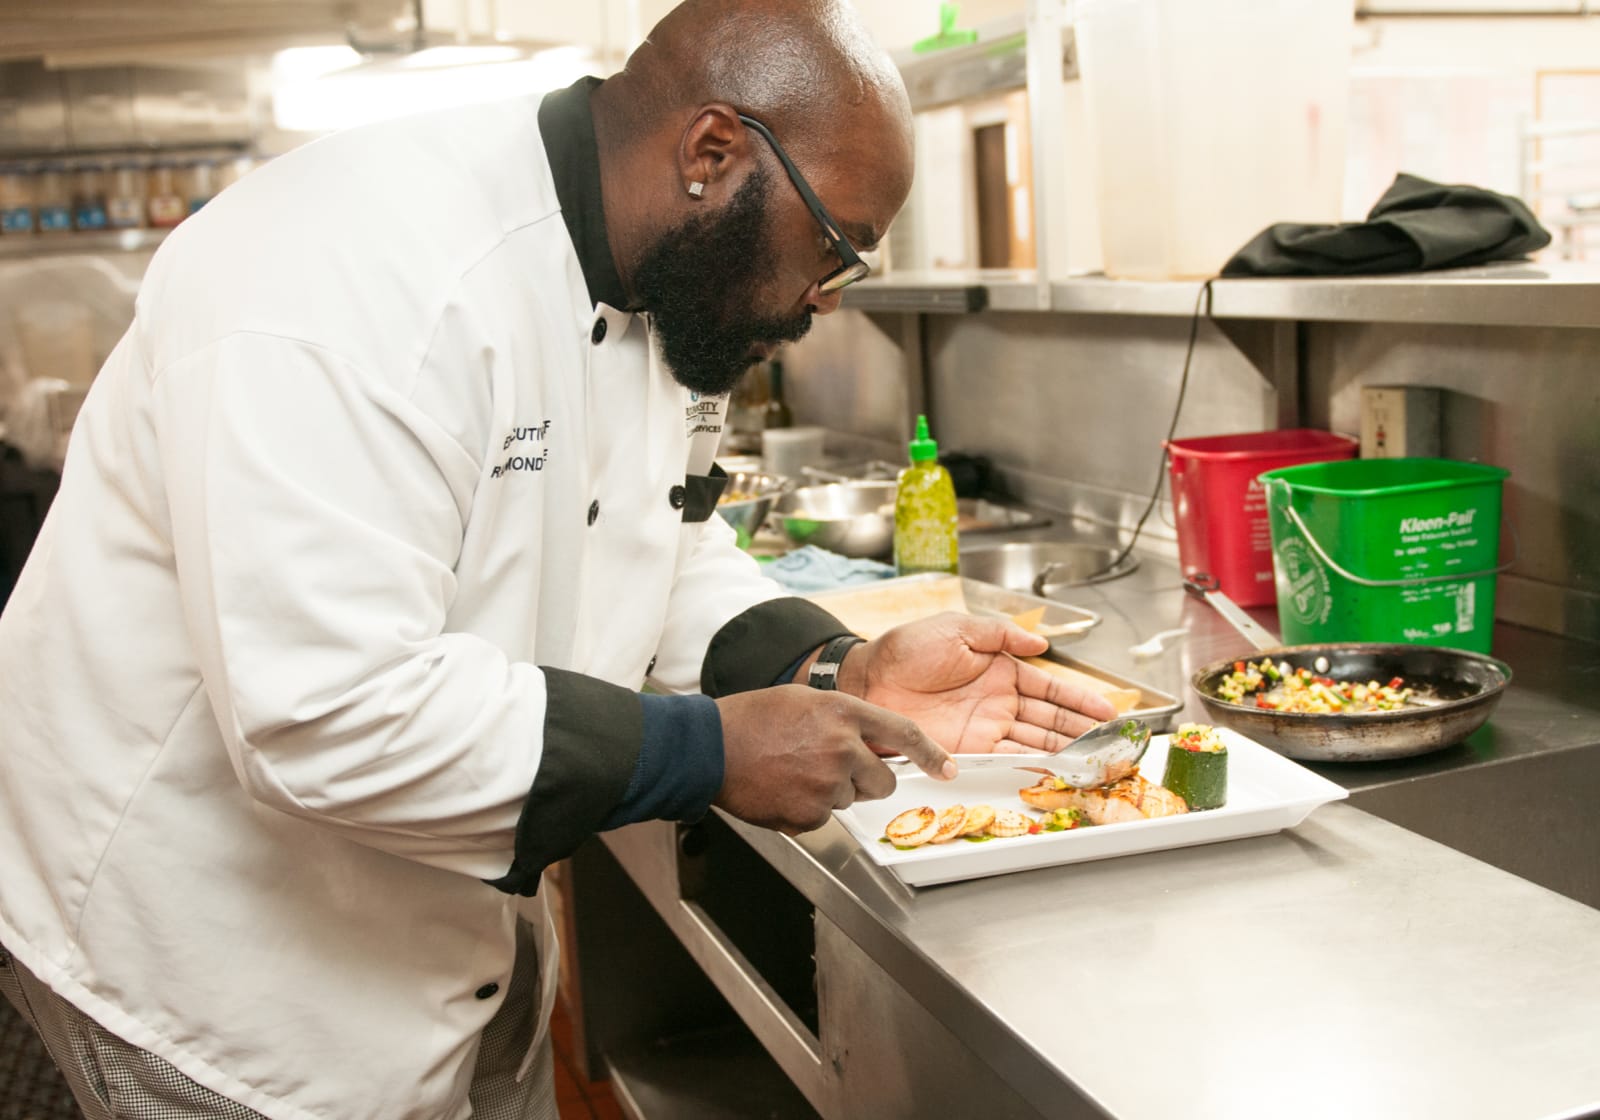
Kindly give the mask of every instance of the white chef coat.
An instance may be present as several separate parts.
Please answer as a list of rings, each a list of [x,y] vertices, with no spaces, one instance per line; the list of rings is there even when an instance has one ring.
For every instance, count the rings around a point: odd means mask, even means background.
[[[546,666],[596,679],[584,694],[598,716],[631,703],[647,678],[666,692],[698,690],[709,644],[729,620],[778,595],[719,518],[685,522],[682,484],[711,469],[723,404],[685,391],[658,360],[646,317],[592,301],[541,140],[538,102],[530,98],[383,124],[320,140],[253,172],[173,233],[151,264],[129,329],[94,384],[73,435],[58,498],[0,623],[0,941],[40,978],[112,1030],[210,1088],[277,1120],[439,1120],[464,1116],[476,1042],[511,971],[517,895],[487,886],[512,864],[514,829],[551,753]],[[551,812],[554,831],[594,829]]]

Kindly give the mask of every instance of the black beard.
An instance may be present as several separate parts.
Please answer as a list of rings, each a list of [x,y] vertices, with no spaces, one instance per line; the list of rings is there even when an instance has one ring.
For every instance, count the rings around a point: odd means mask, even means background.
[[[757,315],[750,303],[765,277],[772,274],[775,255],[769,230],[770,175],[762,168],[755,169],[721,212],[696,214],[661,236],[636,262],[633,279],[640,304],[653,315],[654,326],[673,377],[686,388],[711,397],[730,393],[746,370],[759,359],[751,354],[753,344],[799,340],[811,327],[809,311],[787,319]]]

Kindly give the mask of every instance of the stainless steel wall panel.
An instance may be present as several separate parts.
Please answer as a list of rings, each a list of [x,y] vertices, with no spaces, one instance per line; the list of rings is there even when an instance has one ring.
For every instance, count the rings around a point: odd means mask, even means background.
[[[247,141],[254,132],[245,71],[190,68],[137,67],[133,72],[133,114],[140,142],[153,146],[168,146]]]
[[[1551,603],[1552,589],[1567,588],[1581,596],[1572,606],[1572,623],[1593,626],[1592,609],[1581,608],[1582,597],[1600,596],[1600,331],[1547,328],[1411,326],[1396,324],[1310,324],[1305,367],[1307,418],[1312,425],[1356,430],[1362,385],[1412,385],[1442,389],[1442,452],[1446,457],[1491,463],[1508,468],[1502,554],[1518,553],[1513,576],[1547,586],[1546,594],[1524,586],[1499,604],[1500,617],[1546,627],[1569,612]],[[1536,616],[1523,618],[1506,612],[1520,604]],[[1600,638],[1594,630],[1562,630],[1579,636]]]
[[[800,423],[820,425],[881,447],[875,454],[901,453],[910,434],[911,413],[919,407],[921,393],[919,316],[903,312],[873,317],[861,312],[843,310],[816,318],[811,332],[802,343],[785,351],[785,397]]]
[[[33,61],[0,64],[0,154],[22,152],[34,153],[64,150],[68,144],[66,104],[60,75]]]
[[[138,143],[133,110],[133,72],[124,66],[63,71],[61,76],[65,85],[68,126],[74,148],[129,148]]]
[[[942,449],[987,453],[1001,469],[1138,495],[1147,494],[1156,480],[1158,455],[1176,402],[1189,328],[1187,320],[1116,316],[1062,316],[1017,313],[928,318],[929,406]],[[1250,364],[1210,323],[1201,323],[1178,433],[1195,435],[1256,430],[1275,426],[1276,395]]]

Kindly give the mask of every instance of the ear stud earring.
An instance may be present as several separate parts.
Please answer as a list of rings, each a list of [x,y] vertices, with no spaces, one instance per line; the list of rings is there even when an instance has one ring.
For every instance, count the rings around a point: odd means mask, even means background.
[[[704,182],[696,181],[691,181],[688,186],[688,193],[695,198],[699,198],[702,196],[705,186]]]

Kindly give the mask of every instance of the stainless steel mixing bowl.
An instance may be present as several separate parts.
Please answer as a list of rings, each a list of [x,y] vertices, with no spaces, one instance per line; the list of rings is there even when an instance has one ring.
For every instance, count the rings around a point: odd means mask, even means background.
[[[788,538],[797,545],[814,545],[849,557],[884,559],[891,554],[893,546],[894,506],[897,487],[896,482],[852,481],[794,489],[780,496],[772,509]]]
[[[756,471],[743,470],[731,472],[716,511],[735,529],[740,547],[747,547],[768,516],[775,501],[790,483],[789,479]]]

